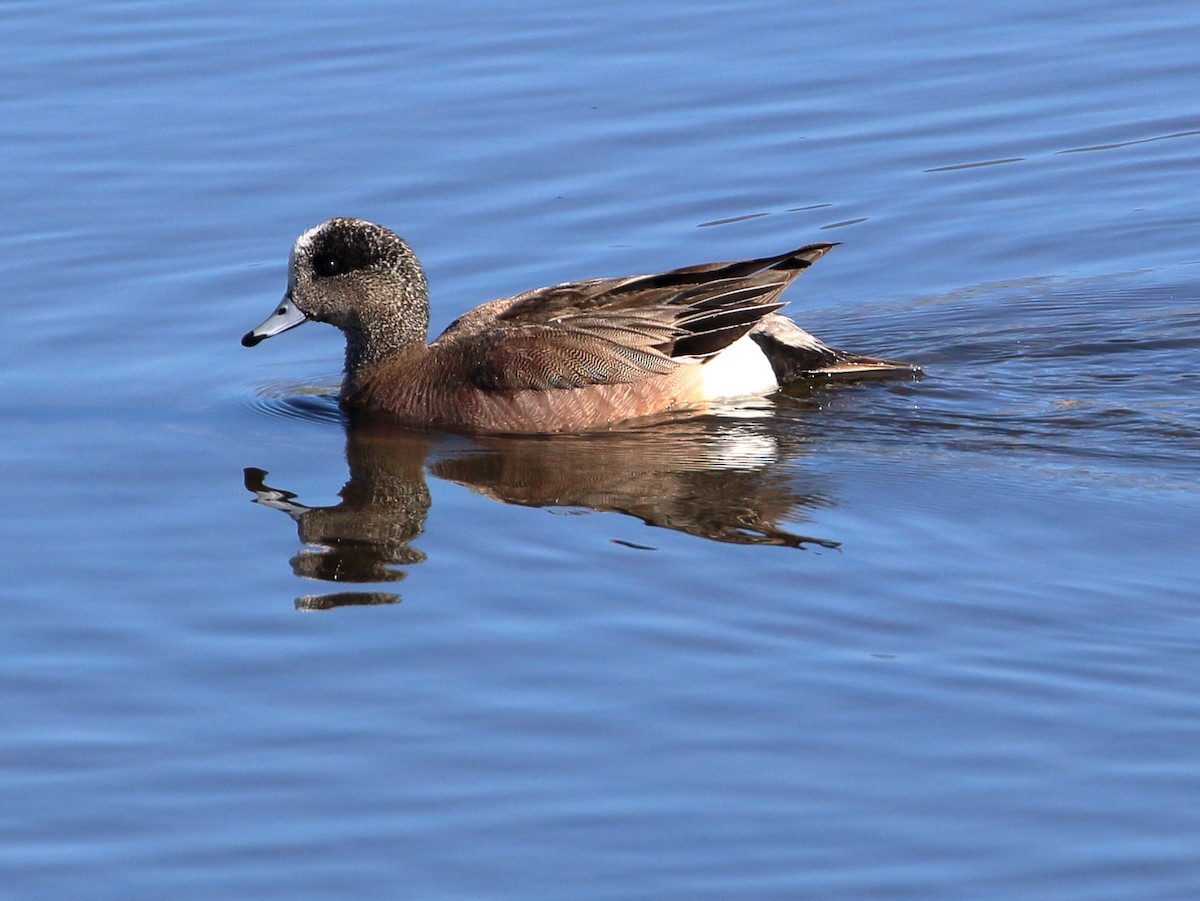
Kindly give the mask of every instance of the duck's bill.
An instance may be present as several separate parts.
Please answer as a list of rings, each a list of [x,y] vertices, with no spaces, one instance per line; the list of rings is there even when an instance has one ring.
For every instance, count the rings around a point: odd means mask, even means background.
[[[241,340],[242,345],[246,347],[252,347],[264,340],[300,325],[309,320],[308,316],[295,305],[289,292],[283,299],[277,308],[264,322],[248,333]]]

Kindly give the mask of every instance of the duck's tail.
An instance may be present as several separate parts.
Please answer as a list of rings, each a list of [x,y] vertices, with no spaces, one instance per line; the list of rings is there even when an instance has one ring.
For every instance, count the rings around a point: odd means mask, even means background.
[[[818,376],[837,377],[868,377],[874,375],[905,374],[915,375],[920,372],[919,367],[911,364],[841,351],[828,346],[783,315],[771,313],[761,319],[749,333],[768,360],[780,385]]]

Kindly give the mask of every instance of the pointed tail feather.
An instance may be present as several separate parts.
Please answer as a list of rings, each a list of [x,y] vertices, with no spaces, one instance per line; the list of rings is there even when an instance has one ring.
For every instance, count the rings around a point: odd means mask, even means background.
[[[828,346],[784,316],[770,313],[749,334],[766,356],[780,385],[815,376],[859,376],[875,374],[918,374],[919,368],[911,364],[841,351]]]

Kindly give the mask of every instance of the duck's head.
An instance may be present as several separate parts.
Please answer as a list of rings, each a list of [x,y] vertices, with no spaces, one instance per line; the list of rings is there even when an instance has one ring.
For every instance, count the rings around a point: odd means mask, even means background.
[[[334,324],[347,335],[348,348],[356,359],[379,357],[392,349],[424,340],[428,325],[428,292],[424,274],[414,253],[400,237],[385,227],[359,219],[333,218],[302,234],[295,243],[290,256],[287,289],[281,302],[265,321],[242,338],[242,345],[250,347],[310,320]]]

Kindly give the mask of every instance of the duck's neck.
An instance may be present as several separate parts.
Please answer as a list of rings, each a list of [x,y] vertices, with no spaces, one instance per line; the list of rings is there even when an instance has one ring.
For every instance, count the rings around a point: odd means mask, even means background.
[[[402,302],[372,310],[371,315],[361,317],[352,325],[342,327],[346,338],[345,373],[347,382],[353,381],[363,370],[370,369],[387,360],[419,353],[425,349],[428,325],[428,301],[417,295],[402,298]]]
[[[373,334],[361,332],[346,332],[345,366],[344,377],[346,386],[354,384],[359,378],[386,361],[394,360],[422,354],[426,349],[426,334],[422,331],[409,334],[386,332],[382,334]]]

